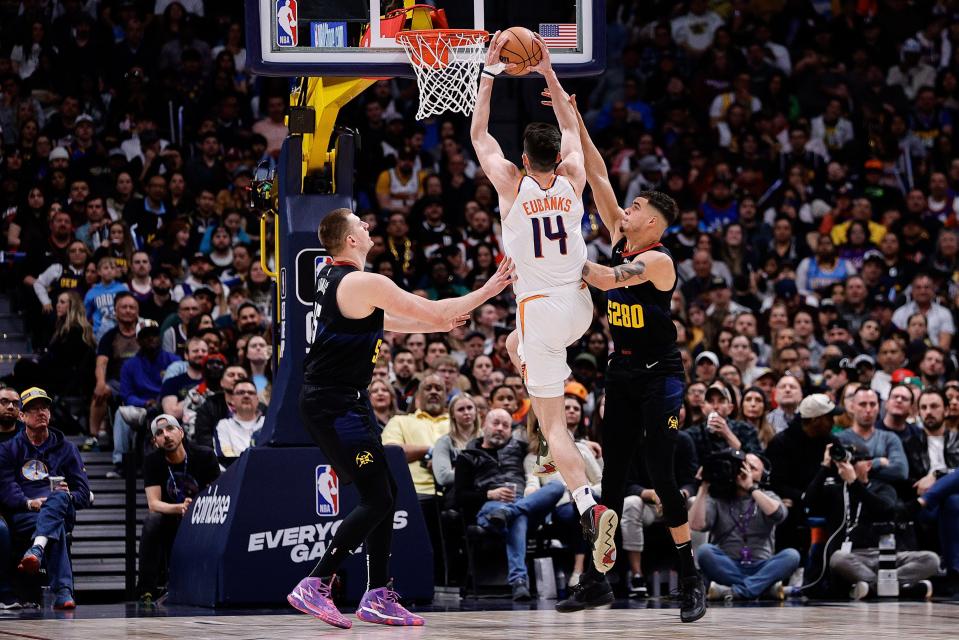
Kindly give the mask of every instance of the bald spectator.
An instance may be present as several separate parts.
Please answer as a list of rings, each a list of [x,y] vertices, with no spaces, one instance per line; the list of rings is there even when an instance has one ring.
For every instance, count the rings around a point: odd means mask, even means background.
[[[872,465],[868,477],[890,483],[895,483],[906,479],[908,471],[908,464],[900,438],[891,432],[877,429],[876,425],[879,409],[879,399],[875,391],[866,387],[858,389],[852,399],[853,426],[837,435],[842,444],[856,446],[867,452],[871,458]]]
[[[956,330],[953,317],[950,311],[935,301],[935,286],[932,278],[924,274],[919,274],[913,278],[911,286],[911,300],[895,310],[893,317],[893,322],[898,329],[906,330],[909,318],[916,313],[920,313],[926,318],[928,335],[935,344],[944,349],[949,349]]]
[[[775,396],[778,407],[767,414],[767,420],[777,434],[786,430],[791,423],[795,420],[799,406],[803,398],[801,384],[797,378],[788,374],[783,376],[777,381],[775,389]]]

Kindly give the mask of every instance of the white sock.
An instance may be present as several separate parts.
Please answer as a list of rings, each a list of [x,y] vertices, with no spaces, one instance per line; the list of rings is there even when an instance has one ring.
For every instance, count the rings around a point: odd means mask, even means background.
[[[49,539],[45,536],[37,536],[34,540],[33,544],[42,548],[46,548],[45,547]]]
[[[597,504],[590,489],[586,484],[570,492],[580,515],[581,515],[591,507]]]

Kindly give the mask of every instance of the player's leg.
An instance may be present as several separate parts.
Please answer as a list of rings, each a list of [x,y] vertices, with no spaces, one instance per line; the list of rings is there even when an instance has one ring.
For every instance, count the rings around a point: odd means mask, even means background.
[[[702,617],[706,611],[704,582],[694,564],[690,531],[685,500],[676,482],[673,462],[679,425],[678,418],[682,403],[684,384],[681,378],[674,376],[656,378],[642,390],[642,404],[641,413],[644,424],[646,437],[644,455],[650,479],[663,507],[663,519],[669,529],[678,553],[682,598],[681,618],[683,622],[692,622]]]

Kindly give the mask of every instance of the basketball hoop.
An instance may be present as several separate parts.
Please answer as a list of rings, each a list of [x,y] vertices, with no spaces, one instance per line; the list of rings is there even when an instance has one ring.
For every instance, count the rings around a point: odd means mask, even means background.
[[[420,95],[416,118],[420,120],[448,111],[459,112],[467,116],[472,113],[477,97],[477,80],[485,52],[485,42],[490,34],[481,30],[434,29],[430,30],[402,31],[396,35],[396,41],[404,47],[415,71]]]

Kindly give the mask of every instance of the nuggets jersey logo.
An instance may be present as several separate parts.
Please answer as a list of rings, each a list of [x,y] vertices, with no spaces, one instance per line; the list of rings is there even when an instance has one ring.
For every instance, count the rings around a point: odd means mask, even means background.
[[[339,487],[337,474],[331,465],[317,465],[315,471],[316,503],[316,513],[320,516],[335,516],[339,514]]]
[[[679,425],[677,416],[670,416],[667,421],[667,425],[669,429],[674,430],[678,430]]]
[[[29,481],[45,480],[49,475],[48,467],[43,461],[32,459],[25,462],[21,469],[22,476]]]
[[[367,451],[364,451],[356,455],[355,461],[358,467],[361,467],[373,462],[373,457],[371,453]]]
[[[513,288],[518,298],[531,291],[539,291],[581,283],[582,267],[588,255],[582,233],[583,203],[567,177],[555,175],[545,190],[533,177],[525,176],[519,182],[517,195],[509,212],[503,220],[503,236],[505,252],[515,262],[518,279]]]

